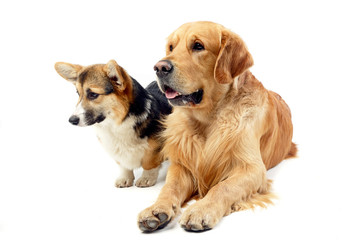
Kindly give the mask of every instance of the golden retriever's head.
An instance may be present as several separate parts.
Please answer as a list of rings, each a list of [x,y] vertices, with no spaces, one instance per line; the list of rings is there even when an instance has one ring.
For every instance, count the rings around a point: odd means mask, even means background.
[[[219,99],[219,95],[223,95],[225,90],[233,82],[234,78],[238,76],[253,65],[253,60],[244,43],[240,37],[229,30],[218,24],[210,22],[194,22],[183,25],[170,35],[166,47],[166,56],[154,66],[160,87],[165,93],[170,103],[175,106],[198,107],[205,107]]]

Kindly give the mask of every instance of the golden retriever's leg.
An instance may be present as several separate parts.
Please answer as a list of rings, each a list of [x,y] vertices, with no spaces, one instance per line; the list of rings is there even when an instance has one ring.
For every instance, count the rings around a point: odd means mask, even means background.
[[[180,220],[180,224],[185,230],[192,231],[201,231],[211,229],[219,222],[222,217],[227,215],[233,211],[232,207],[248,201],[254,195],[267,192],[268,185],[266,177],[266,169],[262,161],[259,146],[257,143],[256,138],[248,136],[243,132],[243,134],[236,148],[231,149],[231,153],[223,153],[222,158],[230,158],[225,161],[230,161],[237,165],[226,175],[228,176],[225,180],[221,181],[211,188],[202,200],[200,200],[189,207],[182,215]]]
[[[248,170],[241,169],[237,169],[235,174],[211,188],[205,197],[192,205],[183,213],[180,222],[181,227],[189,231],[202,231],[212,229],[220,220],[224,216],[228,215],[231,211],[232,206],[240,202],[246,201],[247,198],[251,196],[252,193],[259,191],[259,179],[265,178],[265,171],[258,169],[246,169]]]
[[[180,210],[181,206],[192,194],[194,190],[194,184],[189,173],[184,168],[180,166],[172,163],[169,167],[165,184],[161,191],[159,196],[155,204],[148,208],[142,211],[138,216],[138,224],[140,229],[145,232],[151,232],[155,230],[160,229],[166,226],[176,215]]]

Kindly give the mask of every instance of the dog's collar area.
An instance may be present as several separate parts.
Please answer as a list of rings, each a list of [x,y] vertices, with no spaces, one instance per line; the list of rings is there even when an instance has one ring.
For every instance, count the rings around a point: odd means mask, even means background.
[[[190,94],[185,95],[175,90],[168,86],[164,86],[165,90],[165,93],[166,97],[171,104],[175,106],[184,106],[190,104],[194,104],[196,105],[201,103],[203,96],[203,91],[202,89],[198,89],[198,90]]]

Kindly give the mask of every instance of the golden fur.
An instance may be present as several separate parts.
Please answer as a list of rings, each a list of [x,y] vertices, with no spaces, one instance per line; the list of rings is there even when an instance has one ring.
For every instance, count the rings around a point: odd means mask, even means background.
[[[256,204],[261,206],[271,202],[270,183],[266,177],[266,170],[273,167],[286,158],[296,156],[296,147],[292,140],[293,130],[289,108],[279,95],[264,88],[248,69],[253,65],[253,60],[242,39],[234,33],[220,25],[208,22],[197,22],[183,25],[169,36],[164,60],[170,61],[174,66],[173,81],[177,88],[189,94],[197,89],[204,89],[204,95],[200,104],[175,107],[173,113],[166,119],[166,129],[163,135],[165,140],[163,154],[172,161],[168,171],[166,182],[155,204],[139,214],[139,228],[144,231],[153,231],[166,225],[180,210],[181,205],[197,194],[201,199],[189,207],[182,215],[179,224],[188,231],[200,231],[213,228],[222,217],[230,213]],[[202,51],[193,51],[192,46],[197,42],[206,48]]]

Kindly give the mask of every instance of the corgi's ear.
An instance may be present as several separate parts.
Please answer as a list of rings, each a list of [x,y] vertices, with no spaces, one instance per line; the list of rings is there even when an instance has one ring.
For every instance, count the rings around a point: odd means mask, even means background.
[[[61,62],[57,62],[55,65],[55,69],[61,77],[73,83],[75,83],[79,74],[79,73],[83,68],[82,66],[68,63]]]
[[[244,72],[253,65],[253,59],[246,46],[242,39],[237,35],[227,30],[223,30],[221,37],[221,46],[220,50],[215,67],[214,76],[217,82],[224,84],[232,82],[234,78],[238,76]]]
[[[105,65],[104,69],[107,75],[111,81],[113,85],[116,85],[117,89],[121,91],[122,91],[126,88],[127,84],[130,84],[131,82],[131,78],[123,68],[119,66],[115,60],[111,60]]]

